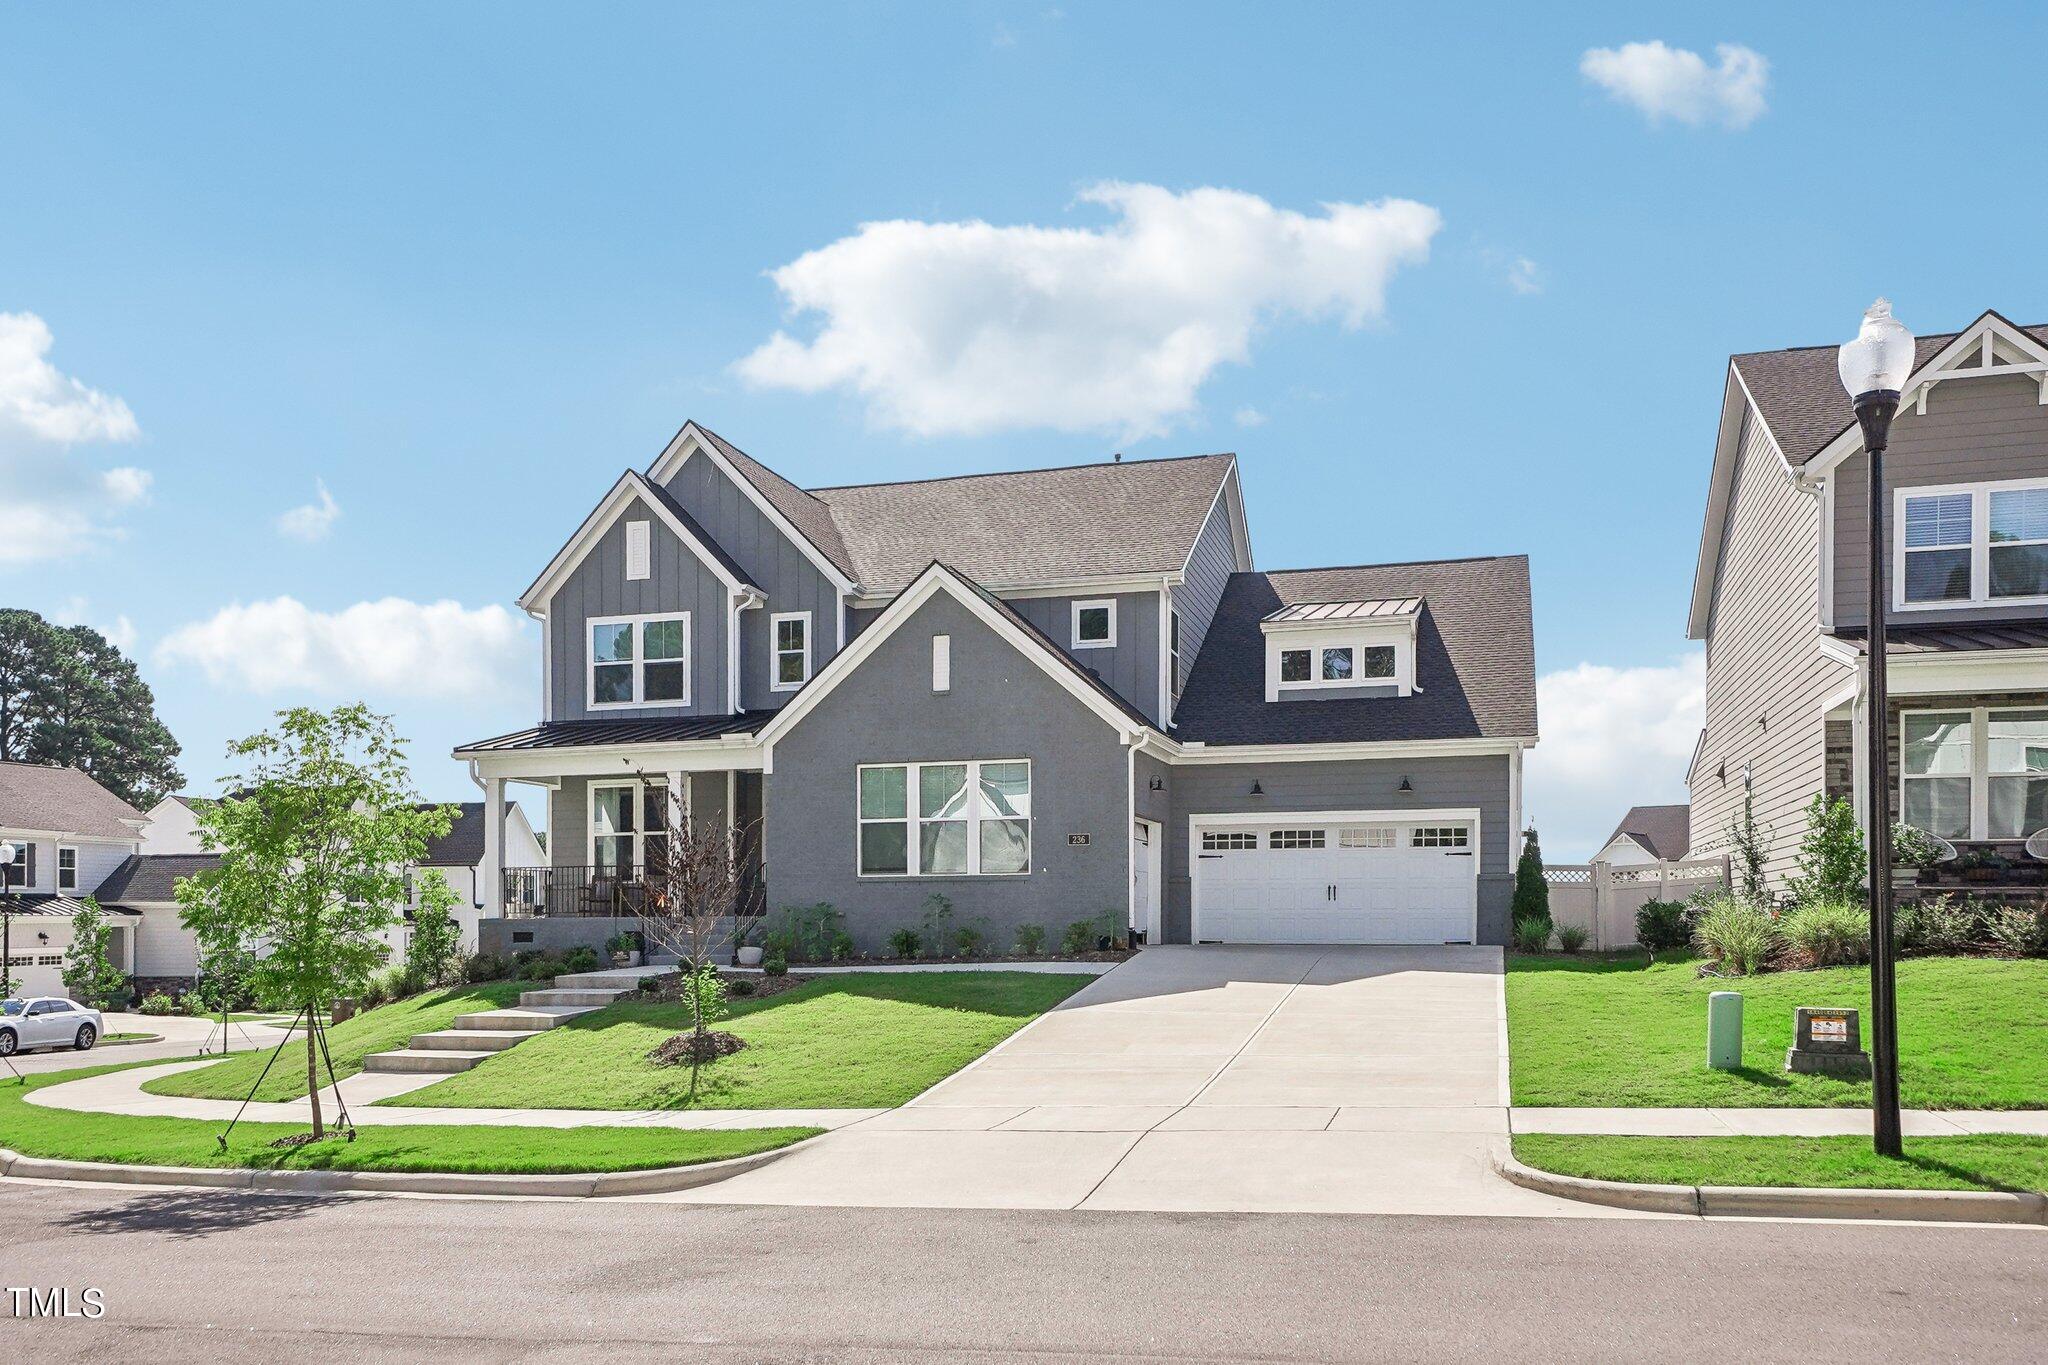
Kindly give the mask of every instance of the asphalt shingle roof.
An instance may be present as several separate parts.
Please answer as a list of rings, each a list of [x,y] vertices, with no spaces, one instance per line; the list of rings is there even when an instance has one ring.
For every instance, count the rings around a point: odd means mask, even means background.
[[[1530,737],[1537,734],[1530,590],[1527,557],[1521,555],[1430,562],[1233,574],[1187,682],[1172,732],[1178,739],[1214,745]],[[1412,598],[1424,599],[1417,621],[1417,691],[1408,697],[1265,701],[1265,637],[1259,623],[1281,608],[1298,603]]]
[[[86,837],[125,839],[139,838],[137,829],[123,821],[143,821],[146,817],[78,769],[14,762],[0,762],[0,828],[74,834]]]
[[[222,857],[216,853],[184,854],[131,855],[110,874],[93,893],[102,902],[170,903],[176,900],[175,887],[179,880],[219,867]]]
[[[1690,807],[1682,804],[1637,806],[1627,812],[1603,846],[1626,833],[1654,856],[1667,861],[1683,859],[1690,848]]]
[[[752,458],[715,433],[699,426],[702,432],[754,487],[846,577],[858,581],[858,570],[827,505]]]
[[[455,804],[457,814],[447,835],[429,842],[422,866],[474,867],[483,860],[485,837],[484,802],[456,803],[425,803],[421,809],[432,809],[442,804]]]
[[[1838,377],[1837,344],[1740,354],[1730,359],[1789,464],[1803,466],[1855,422],[1853,409]],[[1954,332],[1917,337],[1914,364],[1916,371],[1960,334]],[[2048,324],[2020,329],[2048,344]]]

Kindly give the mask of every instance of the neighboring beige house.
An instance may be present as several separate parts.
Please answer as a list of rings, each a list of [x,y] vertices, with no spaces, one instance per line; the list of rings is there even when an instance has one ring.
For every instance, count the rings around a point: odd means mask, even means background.
[[[2015,856],[2024,837],[2048,825],[2048,326],[2021,327],[1990,311],[1961,331],[1921,337],[1886,459],[1892,713],[1883,720],[1896,809],[1904,821],[1960,843],[1994,844]],[[1791,872],[1808,802],[1820,791],[1851,797],[1862,815],[1871,729],[1859,668],[1867,621],[1866,462],[1858,426],[1837,379],[1835,345],[1735,355],[1728,366],[1688,630],[1707,647],[1706,720],[1689,774],[1691,856],[1729,853],[1728,829],[1748,800],[1764,833],[1766,877],[1779,890]]]
[[[1633,866],[1686,859],[1690,845],[1690,807],[1686,805],[1652,805],[1631,807],[1592,861],[1615,866]]]

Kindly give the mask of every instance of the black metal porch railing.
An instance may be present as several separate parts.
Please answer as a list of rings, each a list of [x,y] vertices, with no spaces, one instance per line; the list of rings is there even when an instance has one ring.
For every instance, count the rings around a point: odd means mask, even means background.
[[[511,918],[596,916],[603,917],[634,917],[643,913],[650,884],[642,869],[627,867],[578,866],[504,868],[503,887],[505,914]]]

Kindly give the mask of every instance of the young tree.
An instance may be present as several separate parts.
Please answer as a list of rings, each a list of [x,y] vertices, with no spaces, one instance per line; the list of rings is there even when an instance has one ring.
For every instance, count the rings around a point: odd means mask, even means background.
[[[675,956],[684,975],[684,994],[691,1011],[692,1037],[690,1056],[699,1063],[713,1056],[707,1032],[722,1010],[724,991],[716,976],[717,959],[731,951],[744,916],[758,913],[756,884],[749,868],[756,830],[751,825],[729,829],[713,821],[691,822],[667,802],[666,834],[649,857],[641,924],[644,937],[654,949]]]
[[[1549,924],[1551,920],[1547,881],[1544,876],[1543,862],[1536,830],[1532,827],[1525,832],[1524,848],[1517,864],[1515,884],[1512,897],[1511,922],[1534,920]]]
[[[88,896],[72,921],[72,943],[65,955],[61,978],[73,999],[96,1008],[105,1006],[125,987],[126,977],[111,961],[112,926],[97,901]]]
[[[418,882],[418,903],[413,913],[411,934],[407,944],[405,974],[417,988],[424,989],[443,984],[448,980],[460,951],[460,927],[451,912],[459,899],[440,870],[430,868]]]
[[[1764,873],[1765,851],[1769,831],[1755,820],[1752,795],[1745,789],[1741,813],[1730,820],[1727,835],[1738,897],[1751,906],[1762,906],[1768,897]]]
[[[379,935],[398,923],[404,900],[403,869],[422,860],[429,840],[446,836],[455,808],[417,805],[402,750],[388,718],[353,703],[327,712],[298,707],[278,713],[278,727],[229,745],[229,755],[243,765],[223,786],[236,794],[195,812],[203,845],[221,855],[220,867],[186,879],[177,886],[183,921],[208,944],[262,944],[251,977],[262,996],[304,1007],[311,1015],[382,966],[388,950]],[[308,1030],[306,1068],[314,1138],[324,1134],[317,1073],[317,1030]]]
[[[153,695],[131,660],[96,630],[86,626],[57,627],[29,610],[0,609],[0,759],[77,767],[129,803],[144,809],[184,782],[175,764],[180,747],[155,713]]]
[[[1807,825],[1796,860],[1798,870],[1789,887],[1801,903],[1819,900],[1860,900],[1868,864],[1862,836],[1851,801],[1840,798],[1830,799],[1823,793],[1816,793],[1806,810]]]

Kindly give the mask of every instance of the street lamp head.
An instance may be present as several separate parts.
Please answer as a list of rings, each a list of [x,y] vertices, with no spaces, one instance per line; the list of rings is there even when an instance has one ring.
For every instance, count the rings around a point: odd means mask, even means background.
[[[1853,402],[1868,450],[1882,450],[1887,445],[1889,425],[1900,401],[1901,392],[1912,370],[1916,346],[1912,334],[1892,316],[1890,302],[1880,297],[1867,311],[1856,338],[1838,348],[1838,371],[1841,382]]]

